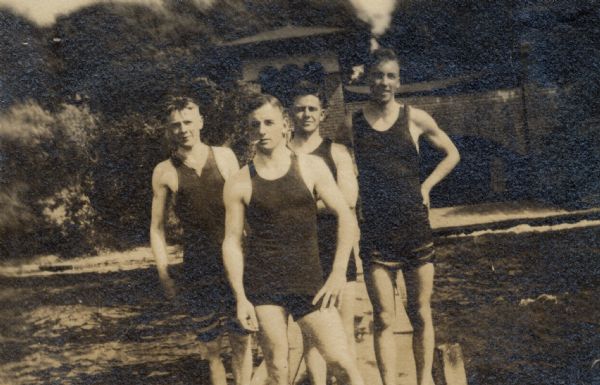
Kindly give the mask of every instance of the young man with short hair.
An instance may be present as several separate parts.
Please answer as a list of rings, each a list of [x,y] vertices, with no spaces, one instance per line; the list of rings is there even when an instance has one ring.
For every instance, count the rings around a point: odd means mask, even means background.
[[[225,211],[222,198],[225,181],[239,170],[237,159],[230,149],[222,147],[211,147],[201,141],[201,133],[204,126],[204,120],[197,101],[187,96],[173,96],[169,100],[165,109],[167,135],[174,149],[171,157],[156,166],[152,177],[153,196],[150,235],[152,250],[156,260],[159,277],[168,297],[175,297],[175,284],[168,271],[167,254],[164,225],[169,194],[175,194],[175,211],[183,228],[183,272],[184,276],[183,295],[192,315],[201,319],[198,325],[198,338],[204,349],[204,357],[209,363],[212,385],[226,385],[226,375],[221,356],[221,336],[228,330],[232,349],[232,366],[236,385],[249,385],[252,368],[250,335],[234,324],[235,305],[233,296],[225,278],[221,255],[221,246],[224,235]]]
[[[431,300],[434,276],[434,257],[433,240],[428,217],[431,189],[443,179],[459,162],[459,153],[447,134],[442,131],[431,116],[423,110],[398,103],[394,97],[400,86],[399,60],[394,52],[388,49],[375,50],[366,66],[370,90],[370,99],[363,109],[353,116],[354,150],[358,171],[359,187],[363,220],[361,224],[361,251],[365,269],[365,280],[374,311],[374,338],[377,361],[384,385],[396,385],[399,381],[396,365],[397,355],[394,328],[396,312],[394,290],[402,270],[404,274],[407,289],[408,305],[407,311],[413,327],[413,345],[419,385],[433,385],[432,368],[434,345],[434,332],[431,311]],[[419,138],[425,138],[438,150],[446,155],[421,185],[419,171]]]
[[[249,99],[246,107],[250,136],[256,144],[256,154],[252,161],[226,183],[224,195],[226,211],[226,231],[223,249],[225,267],[236,298],[238,319],[246,329],[258,331],[259,342],[263,351],[271,385],[289,385],[287,322],[289,314],[298,322],[306,342],[317,347],[342,384],[362,385],[363,382],[349,349],[341,320],[334,306],[339,300],[346,282],[346,271],[349,257],[357,231],[356,221],[329,171],[321,159],[310,155],[294,154],[286,145],[285,134],[287,130],[283,108],[277,99],[268,95],[257,95]],[[337,216],[339,222],[336,252],[331,273],[324,282],[318,251],[317,230],[317,211],[314,191]],[[248,225],[248,235],[243,250],[242,239],[246,221]]]
[[[294,124],[293,137],[289,144],[290,149],[298,153],[315,155],[323,160],[332,174],[350,209],[354,212],[358,193],[358,185],[352,158],[346,146],[334,142],[330,139],[321,137],[320,126],[326,115],[326,99],[321,88],[317,85],[306,81],[301,81],[293,87],[291,102],[289,109],[290,115]],[[324,205],[322,201],[318,199],[318,228],[319,250],[324,277],[330,274],[333,264],[336,249],[337,219]],[[356,257],[353,249],[349,262],[346,275],[347,282],[343,292],[343,299],[338,309],[343,322],[348,342],[353,356],[355,356],[354,325],[355,286],[357,278]],[[324,360],[315,346],[306,346],[304,352],[308,371],[313,385],[325,385],[327,378],[327,369]]]

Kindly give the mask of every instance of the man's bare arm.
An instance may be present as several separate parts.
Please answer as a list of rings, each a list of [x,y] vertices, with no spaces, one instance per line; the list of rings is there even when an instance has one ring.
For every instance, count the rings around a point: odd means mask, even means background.
[[[324,286],[315,297],[314,303],[316,303],[323,297],[321,308],[328,307],[341,299],[341,294],[346,282],[346,274],[350,253],[354,245],[358,229],[356,218],[352,213],[343,195],[337,186],[331,174],[322,160],[312,156],[307,156],[306,163],[314,180],[314,185],[315,189],[329,210],[331,210],[338,218],[337,246],[332,271]]]
[[[358,196],[358,184],[353,161],[351,156],[346,146],[339,144],[334,144],[332,148],[332,154],[337,170],[337,184],[350,208],[354,210]]]
[[[225,180],[229,179],[239,171],[239,164],[237,158],[231,149],[227,147],[214,147],[215,154],[217,158],[219,170],[222,170],[222,174]]]
[[[239,174],[226,181],[224,189],[224,200],[226,212],[225,225],[225,234],[223,244],[223,260],[228,279],[236,298],[245,298],[245,293],[243,285],[243,278],[244,264],[242,244],[242,240],[244,228],[244,222],[245,208],[240,188]]]
[[[435,121],[429,114],[422,110],[418,109],[411,109],[411,119],[420,129],[427,140],[431,143],[433,147],[441,152],[445,153],[445,157],[436,167],[430,175],[426,178],[421,187],[421,191],[423,196],[423,203],[429,207],[430,203],[429,196],[431,189],[447,176],[456,166],[460,160],[460,155],[455,145],[444,131],[440,129]]]
[[[165,169],[160,165],[155,168],[152,178],[152,186],[153,192],[151,216],[150,237],[151,247],[156,263],[159,277],[166,291],[168,296],[174,295],[174,285],[168,273],[168,260],[164,225],[167,199],[170,190],[164,180],[165,176]]]
[[[253,306],[247,299],[243,283],[244,265],[244,259],[242,245],[242,240],[244,229],[245,206],[244,201],[244,194],[250,188],[250,182],[248,177],[247,183],[244,183],[244,169],[227,180],[224,189],[224,200],[226,212],[225,231],[225,235],[223,243],[223,261],[228,280],[236,298],[237,316],[238,320],[243,327],[251,331],[255,331],[259,328]]]

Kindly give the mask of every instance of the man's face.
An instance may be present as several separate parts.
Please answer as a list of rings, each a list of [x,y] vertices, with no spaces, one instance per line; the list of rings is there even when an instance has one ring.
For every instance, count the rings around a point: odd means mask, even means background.
[[[190,148],[195,144],[200,141],[200,131],[203,127],[203,118],[199,111],[198,105],[190,102],[181,110],[177,110],[172,112],[169,117],[168,126],[169,133],[170,135],[176,143],[178,147]]]
[[[384,103],[388,102],[393,99],[396,92],[400,88],[399,65],[395,60],[385,60],[372,67],[369,72],[369,82],[371,93],[371,97],[373,101]]]
[[[303,95],[295,98],[292,109],[292,117],[295,129],[303,131],[307,133],[311,133],[317,130],[325,117],[325,112],[318,97],[314,95]]]
[[[251,141],[256,142],[257,149],[266,152],[270,152],[283,142],[284,144],[284,135],[287,130],[287,126],[281,109],[268,103],[267,103],[250,113],[248,117],[248,121]]]

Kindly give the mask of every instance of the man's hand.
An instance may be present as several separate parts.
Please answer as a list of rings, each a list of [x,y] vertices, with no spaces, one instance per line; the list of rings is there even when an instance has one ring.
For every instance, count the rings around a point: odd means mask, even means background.
[[[315,296],[312,302],[313,305],[317,305],[320,299],[321,301],[321,310],[341,304],[342,294],[346,284],[346,277],[345,272],[337,271],[334,270],[329,276],[324,285]]]
[[[258,323],[257,318],[254,307],[246,298],[237,301],[237,315],[238,321],[244,329],[253,332],[258,332]]]
[[[174,280],[167,274],[169,273],[159,274],[160,281],[162,286],[165,292],[165,294],[168,299],[173,299],[176,295],[176,290]]]
[[[430,209],[430,188],[424,185],[422,185],[421,188],[421,192],[423,201],[423,205],[424,205],[428,208],[426,209]]]

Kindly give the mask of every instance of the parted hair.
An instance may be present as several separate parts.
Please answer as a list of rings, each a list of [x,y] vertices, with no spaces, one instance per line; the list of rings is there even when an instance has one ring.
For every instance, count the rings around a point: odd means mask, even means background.
[[[269,104],[279,109],[285,117],[285,111],[283,106],[279,99],[269,94],[256,92],[245,95],[244,100],[242,104],[240,112],[242,116],[247,116],[264,105]]]

